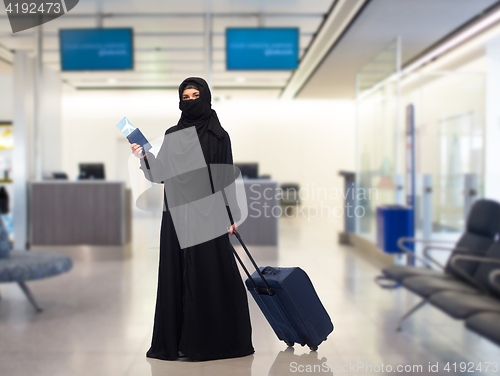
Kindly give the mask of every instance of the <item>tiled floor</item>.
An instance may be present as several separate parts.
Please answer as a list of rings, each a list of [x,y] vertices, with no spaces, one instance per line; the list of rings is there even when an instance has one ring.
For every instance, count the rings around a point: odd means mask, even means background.
[[[460,362],[500,362],[500,348],[465,329],[462,322],[453,320],[432,307],[425,307],[406,322],[403,332],[395,332],[396,321],[402,313],[418,302],[418,298],[403,290],[392,291],[382,290],[372,280],[379,272],[379,268],[355,249],[337,245],[339,223],[297,218],[283,218],[280,224],[280,244],[278,249],[250,247],[261,265],[300,266],[307,271],[335,326],[335,330],[317,352],[309,352],[307,347],[291,349],[277,339],[249,294],[255,355],[243,358],[205,362],[174,361],[169,362],[147,359],[145,355],[150,343],[156,291],[159,218],[142,217],[134,219],[134,244],[131,258],[124,261],[76,261],[73,270],[63,276],[31,283],[31,288],[45,312],[36,315],[16,285],[2,285],[0,305],[0,376],[138,376],[183,375],[252,376],[306,374],[326,375],[425,374],[455,374],[452,370],[443,370],[447,362],[456,362],[460,370]],[[438,366],[439,372],[429,372],[429,364]],[[398,372],[397,365],[407,366],[408,372]],[[421,372],[415,367],[422,366]]]

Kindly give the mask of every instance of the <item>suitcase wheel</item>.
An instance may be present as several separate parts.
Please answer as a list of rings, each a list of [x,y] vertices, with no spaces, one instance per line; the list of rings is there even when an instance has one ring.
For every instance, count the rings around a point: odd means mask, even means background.
[[[294,342],[289,341],[285,341],[285,343],[286,343],[288,347],[293,347],[294,346]]]
[[[318,347],[319,346],[309,346],[310,350],[313,351],[317,351]]]

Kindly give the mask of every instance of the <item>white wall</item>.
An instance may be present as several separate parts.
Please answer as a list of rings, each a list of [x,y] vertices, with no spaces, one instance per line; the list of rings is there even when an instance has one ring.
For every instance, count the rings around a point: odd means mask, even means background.
[[[268,174],[280,182],[297,182],[304,188],[309,186],[310,198],[304,201],[318,206],[323,199],[312,198],[312,189],[323,188],[331,190],[342,188],[342,181],[338,174],[339,170],[354,170],[354,106],[352,101],[301,100],[291,101],[265,100],[227,100],[213,103],[213,107],[217,112],[222,125],[230,134],[235,162],[258,162],[261,175]],[[126,176],[120,170],[125,171],[127,167],[126,159],[130,153],[128,143],[115,126],[125,116],[150,139],[161,137],[167,128],[177,123],[180,114],[177,93],[173,91],[77,91],[65,90],[62,107],[63,121],[63,153],[62,168],[74,179],[78,175],[78,162],[104,162],[107,178],[112,180]],[[329,202],[324,205],[336,205],[342,202],[340,198]]]
[[[499,104],[500,100],[500,36],[489,42],[487,46],[487,69],[486,92],[486,108],[485,167],[486,172],[485,181],[485,197],[500,201],[500,148],[498,147],[500,139],[500,108]]]
[[[13,111],[13,81],[12,74],[0,75],[0,121],[12,121]]]
[[[2,74],[0,77],[0,121],[13,121],[13,78],[12,74]],[[12,150],[0,150],[0,158],[8,165],[12,166],[13,152]],[[10,199],[10,210],[12,213],[12,208],[14,197],[13,195],[14,191],[12,184],[1,184],[6,189]],[[0,173],[4,173],[1,170]],[[3,178],[3,174],[1,177]]]
[[[115,125],[125,116],[150,139],[154,139],[163,135],[166,129],[177,122],[179,112],[176,97],[164,91],[72,91],[65,88],[62,101],[62,170],[67,172],[72,180],[78,176],[78,163],[85,162],[105,162],[105,170],[107,179],[114,180],[124,175],[117,171],[122,167],[126,170],[127,161],[125,156],[130,156],[130,149],[126,139]]]
[[[34,90],[34,60],[24,51],[16,51],[14,56],[13,75],[13,96],[14,100],[13,113],[14,138],[13,161],[13,185],[14,193],[13,202],[14,236],[14,249],[26,249],[28,240],[28,181],[35,179],[33,162],[34,158],[33,148]]]
[[[322,199],[317,198],[318,188],[341,188],[342,181],[338,175],[339,170],[354,170],[354,105],[351,101],[297,100],[293,101],[258,101],[233,103],[226,102],[217,107],[219,118],[231,137],[235,162],[259,161],[259,175],[268,174],[281,183],[288,182],[297,182],[304,188],[309,187],[310,195],[308,200],[310,204],[319,204]]]
[[[40,116],[40,126],[41,130],[40,135],[42,139],[42,173],[47,172],[51,172],[60,170],[62,166],[61,159],[62,155],[61,138],[61,106],[62,82],[60,73],[52,70],[44,66],[42,77],[42,90]]]

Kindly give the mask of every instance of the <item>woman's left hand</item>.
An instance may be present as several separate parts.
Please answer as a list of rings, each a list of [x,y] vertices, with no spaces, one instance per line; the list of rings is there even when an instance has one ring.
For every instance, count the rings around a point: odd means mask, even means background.
[[[236,224],[234,223],[228,230],[229,235],[232,236],[233,234],[233,230],[239,231],[238,230],[238,228]]]

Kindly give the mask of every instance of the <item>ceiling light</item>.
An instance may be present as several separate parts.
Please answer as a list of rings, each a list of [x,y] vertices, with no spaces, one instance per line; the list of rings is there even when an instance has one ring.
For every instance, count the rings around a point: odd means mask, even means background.
[[[108,78],[107,83],[112,84],[116,84],[118,82],[116,78]]]
[[[245,77],[237,77],[236,80],[237,82],[242,83],[246,81]]]

